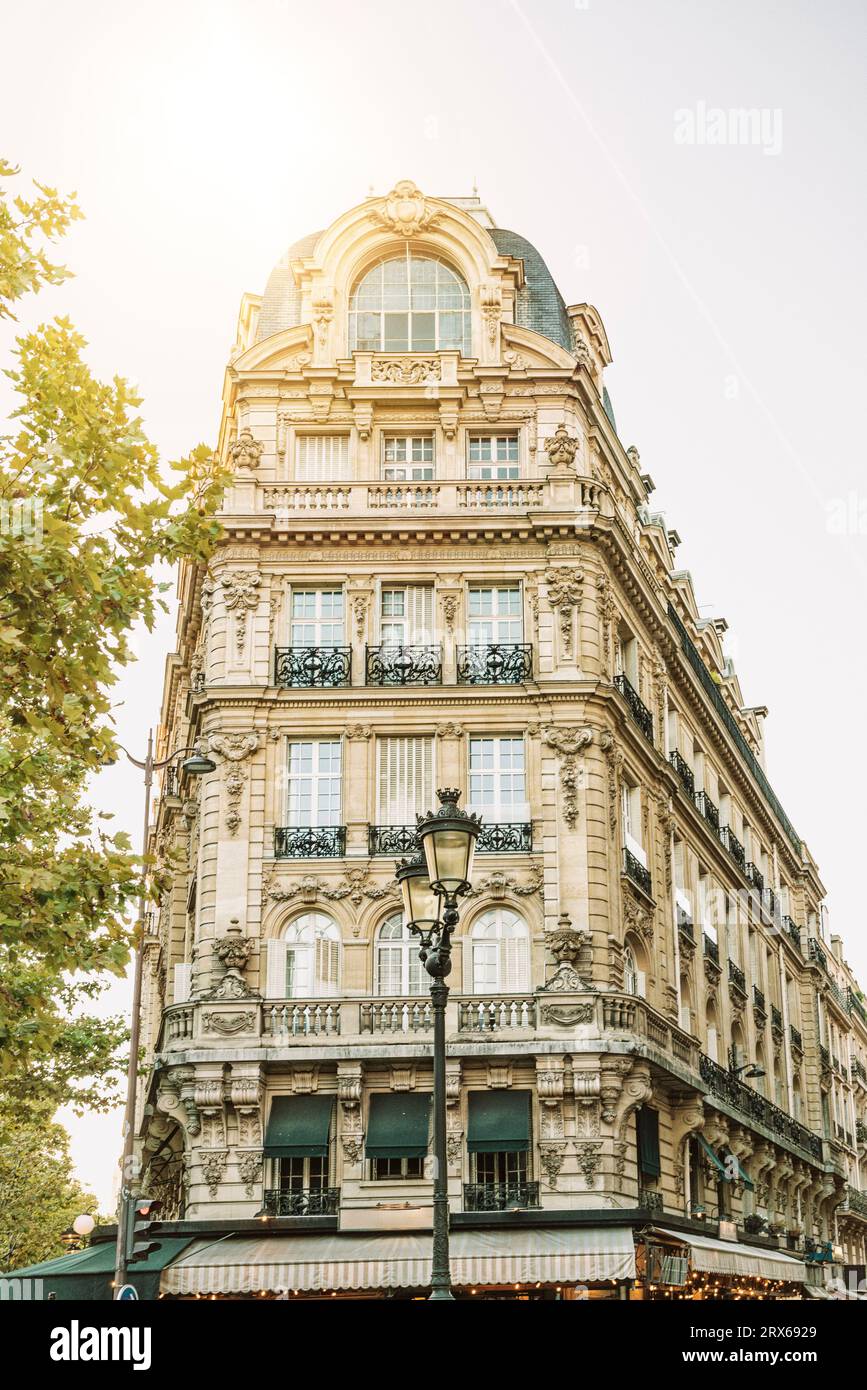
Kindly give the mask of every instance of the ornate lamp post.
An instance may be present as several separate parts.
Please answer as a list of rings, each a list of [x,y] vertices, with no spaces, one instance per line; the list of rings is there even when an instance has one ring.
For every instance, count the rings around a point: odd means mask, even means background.
[[[445,1012],[449,991],[446,980],[451,970],[451,937],[459,919],[458,898],[469,890],[476,841],[482,820],[458,807],[460,790],[441,789],[437,794],[441,804],[438,810],[418,819],[417,833],[423,853],[412,861],[401,861],[395,874],[402,891],[404,911],[409,930],[421,938],[419,957],[431,978],[430,991],[434,1024],[433,1049],[434,1073],[434,1162],[432,1300],[452,1300],[449,1254],[449,1215],[446,1141]]]
[[[131,1186],[136,1175],[133,1170],[142,984],[142,969],[146,900],[147,867],[145,862],[148,849],[151,790],[154,771],[160,770],[188,754],[180,769],[190,775],[197,776],[212,772],[217,768],[213,760],[194,746],[178,749],[165,759],[155,760],[153,754],[153,731],[149,730],[145,760],[135,759],[121,744],[121,749],[130,763],[144,772],[144,806],[142,852],[143,863],[134,942],[134,969],[132,1010],[124,1124],[124,1139],[115,1268],[115,1290],[119,1291],[126,1281],[128,1248],[128,1206],[132,1198]]]

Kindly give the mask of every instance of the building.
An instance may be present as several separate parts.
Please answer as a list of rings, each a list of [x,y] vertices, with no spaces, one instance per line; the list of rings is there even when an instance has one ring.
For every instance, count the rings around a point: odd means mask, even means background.
[[[166,888],[146,935],[144,1030],[150,1066],[141,1123],[146,1189],[164,1200],[168,1232],[203,1235],[164,1278],[166,1293],[423,1289],[431,1218],[428,1146],[432,1043],[425,980],[401,917],[393,863],[413,848],[415,817],[448,785],[485,818],[472,892],[463,902],[448,1020],[449,1174],[455,1279],[465,1290],[557,1290],[583,1280],[596,1293],[658,1293],[738,1280],[752,1292],[799,1288],[821,1263],[864,1267],[866,1226],[867,1014],[836,937],[828,943],[819,871],[772,789],[763,766],[763,707],[745,707],[737,674],[723,652],[724,619],[704,620],[636,449],[622,447],[604,380],[611,353],[599,313],[587,303],[567,307],[539,253],[523,236],[497,227],[478,198],[431,198],[406,181],[289,248],[260,295],[245,295],[224,387],[219,447],[234,473],[222,518],[226,535],[209,567],[187,565],[180,574],[177,648],[167,665],[158,754],[199,743],[218,769],[196,782],[169,768],[158,800],[152,840]]]

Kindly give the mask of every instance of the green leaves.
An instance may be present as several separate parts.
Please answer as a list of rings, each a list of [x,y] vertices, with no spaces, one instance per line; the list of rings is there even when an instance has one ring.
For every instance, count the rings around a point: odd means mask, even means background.
[[[0,528],[0,1055],[0,1097],[18,1076],[55,1076],[60,1097],[73,1074],[58,1063],[58,1047],[70,1058],[70,1017],[58,1006],[69,981],[124,971],[131,939],[126,920],[138,892],[141,867],[126,836],[99,830],[87,797],[88,777],[110,757],[119,756],[111,726],[111,693],[122,667],[131,662],[129,635],[139,621],[152,626],[164,586],[154,580],[155,565],[208,557],[220,530],[214,518],[225,480],[204,444],[164,470],[139,414],[142,399],[120,374],[107,383],[94,378],[85,360],[86,342],[67,319],[61,317],[19,338],[6,373],[18,398],[8,430],[0,439],[0,508],[29,522]],[[60,282],[68,272],[46,260],[42,243],[62,235],[81,214],[74,200],[38,184],[35,198],[8,198],[1,185],[18,172],[0,160],[0,316],[13,317],[11,305],[26,292]],[[91,1051],[99,1057],[99,1028],[90,1021]]]

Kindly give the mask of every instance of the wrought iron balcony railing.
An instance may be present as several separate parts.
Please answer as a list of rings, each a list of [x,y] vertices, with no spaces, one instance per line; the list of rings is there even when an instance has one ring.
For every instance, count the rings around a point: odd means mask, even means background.
[[[799,927],[790,916],[784,915],[781,920],[782,925],[791,940],[800,953],[801,950],[801,932]]]
[[[368,832],[368,851],[371,856],[401,856],[415,854],[420,848],[416,827],[407,825],[388,826],[370,825]]]
[[[638,1194],[638,1207],[652,1213],[662,1213],[664,1209],[663,1196],[661,1191],[644,1187],[639,1187]]]
[[[483,1183],[464,1184],[464,1210],[468,1212],[503,1211],[513,1209],[538,1208],[540,1204],[539,1199],[539,1182],[529,1182]]]
[[[867,1123],[857,1119],[855,1129],[855,1135],[858,1145],[867,1144]]]
[[[688,795],[694,798],[695,790],[694,773],[678,750],[673,750],[669,755],[669,760]]]
[[[647,894],[651,895],[652,881],[650,873],[628,849],[624,849],[624,872],[626,876]]]
[[[746,998],[746,983],[744,971],[733,961],[729,958],[728,963],[728,976],[730,987],[738,991]]]
[[[860,1081],[863,1085],[867,1085],[867,1072],[861,1062],[855,1057],[851,1062],[851,1077],[853,1081]]]
[[[771,1023],[772,1029],[775,1033],[782,1034],[783,1028],[783,1019],[781,1011],[776,1005],[771,1004]]]
[[[329,826],[325,827],[275,827],[274,853],[276,858],[294,858],[299,859],[343,857],[345,853],[346,829],[342,826]]]
[[[677,923],[680,934],[691,944],[695,945],[695,938],[694,925],[692,919],[685,913],[678,908],[678,918]]]
[[[442,655],[440,646],[401,646],[382,644],[366,648],[366,683],[370,686],[421,686],[442,684]]]
[[[704,791],[700,791],[695,794],[695,804],[700,813],[714,831],[719,832],[720,827],[718,807],[713,803]]]
[[[758,867],[753,863],[748,861],[745,866],[745,874],[748,881],[752,887],[761,893],[764,887],[764,879]]]
[[[820,1137],[804,1127],[769,1100],[743,1082],[730,1071],[726,1070],[703,1053],[700,1059],[700,1074],[710,1094],[714,1095],[745,1115],[759,1122],[771,1132],[784,1138],[817,1160],[822,1161],[822,1142]]]
[[[492,822],[483,824],[476,842],[476,853],[528,853],[532,851],[532,823],[518,823]],[[369,826],[368,851],[371,856],[387,856],[412,854],[418,851],[420,847],[415,826]]]
[[[829,1050],[824,1045],[820,1044],[818,1049],[822,1068],[827,1071],[830,1071],[831,1067],[831,1058]]]
[[[626,701],[633,719],[649,742],[653,744],[653,716],[625,675],[617,674],[614,678],[614,683]]]
[[[799,1051],[803,1052],[803,1040],[801,1032],[793,1025],[790,1024],[789,1032],[792,1046]]]
[[[532,644],[487,644],[485,645],[459,646],[457,650],[457,684],[462,685],[514,685],[523,683],[532,676]]]
[[[758,988],[755,984],[753,987],[753,1003],[754,1011],[762,1016],[766,1016],[766,1004],[764,992]]]
[[[827,974],[827,956],[815,937],[808,937],[808,956],[809,960],[818,964]]]
[[[270,1216],[292,1217],[338,1215],[340,1200],[340,1187],[323,1187],[321,1188],[267,1189],[264,1193],[263,1211]]]
[[[711,938],[707,933],[703,933],[703,956],[718,967],[720,960],[718,943]]]
[[[532,823],[508,823],[498,822],[483,824],[476,841],[476,853],[487,853],[528,852],[532,851]]]
[[[851,1186],[847,1186],[846,1197],[846,1204],[849,1210],[857,1213],[863,1216],[867,1217],[867,1193]]]
[[[862,1002],[856,995],[851,988],[847,988],[847,1007],[850,1012],[855,1012],[860,1018],[863,1023],[867,1024],[867,1010]]]
[[[275,648],[275,685],[284,688],[336,688],[349,686],[351,677],[351,647],[323,646],[319,647],[297,647]]]
[[[767,918],[774,922],[781,919],[780,906],[780,899],[776,892],[771,888],[765,888],[762,893],[762,908]]]
[[[746,863],[744,847],[734,834],[730,826],[726,825],[719,828],[719,837],[723,846],[740,869],[744,871]]]

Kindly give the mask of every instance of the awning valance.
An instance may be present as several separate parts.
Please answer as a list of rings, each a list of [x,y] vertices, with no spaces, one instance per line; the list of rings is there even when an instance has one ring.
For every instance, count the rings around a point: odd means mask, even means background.
[[[59,1301],[108,1301],[112,1299],[116,1256],[114,1240],[96,1243],[83,1250],[6,1273],[2,1277],[7,1280],[26,1279],[30,1282],[30,1297],[36,1299],[52,1297]],[[158,1297],[161,1270],[192,1244],[192,1237],[160,1237],[157,1247],[144,1258],[129,1268],[127,1278],[137,1289],[142,1298],[151,1299]]]
[[[418,1158],[426,1155],[428,1148],[431,1094],[426,1092],[391,1092],[372,1094],[370,1102],[365,1155],[369,1158]]]
[[[757,1277],[805,1283],[807,1275],[803,1261],[779,1251],[660,1228],[654,1228],[656,1234],[676,1241],[690,1248],[690,1263],[696,1271]]]
[[[469,1096],[467,1147],[469,1153],[514,1152],[527,1151],[530,1147],[530,1091],[504,1090],[470,1091]]]
[[[265,1155],[270,1158],[325,1157],[328,1153],[330,1123],[334,1104],[334,1095],[309,1094],[275,1097],[272,1102],[267,1127],[264,1148]]]
[[[431,1275],[431,1234],[404,1231],[393,1235],[276,1235],[269,1237],[238,1237],[216,1241],[200,1241],[163,1275],[162,1292],[180,1294],[316,1291],[428,1287]],[[596,1282],[635,1277],[634,1241],[630,1227],[582,1227],[569,1230],[551,1229],[452,1232],[451,1240],[451,1270],[455,1286]]]

